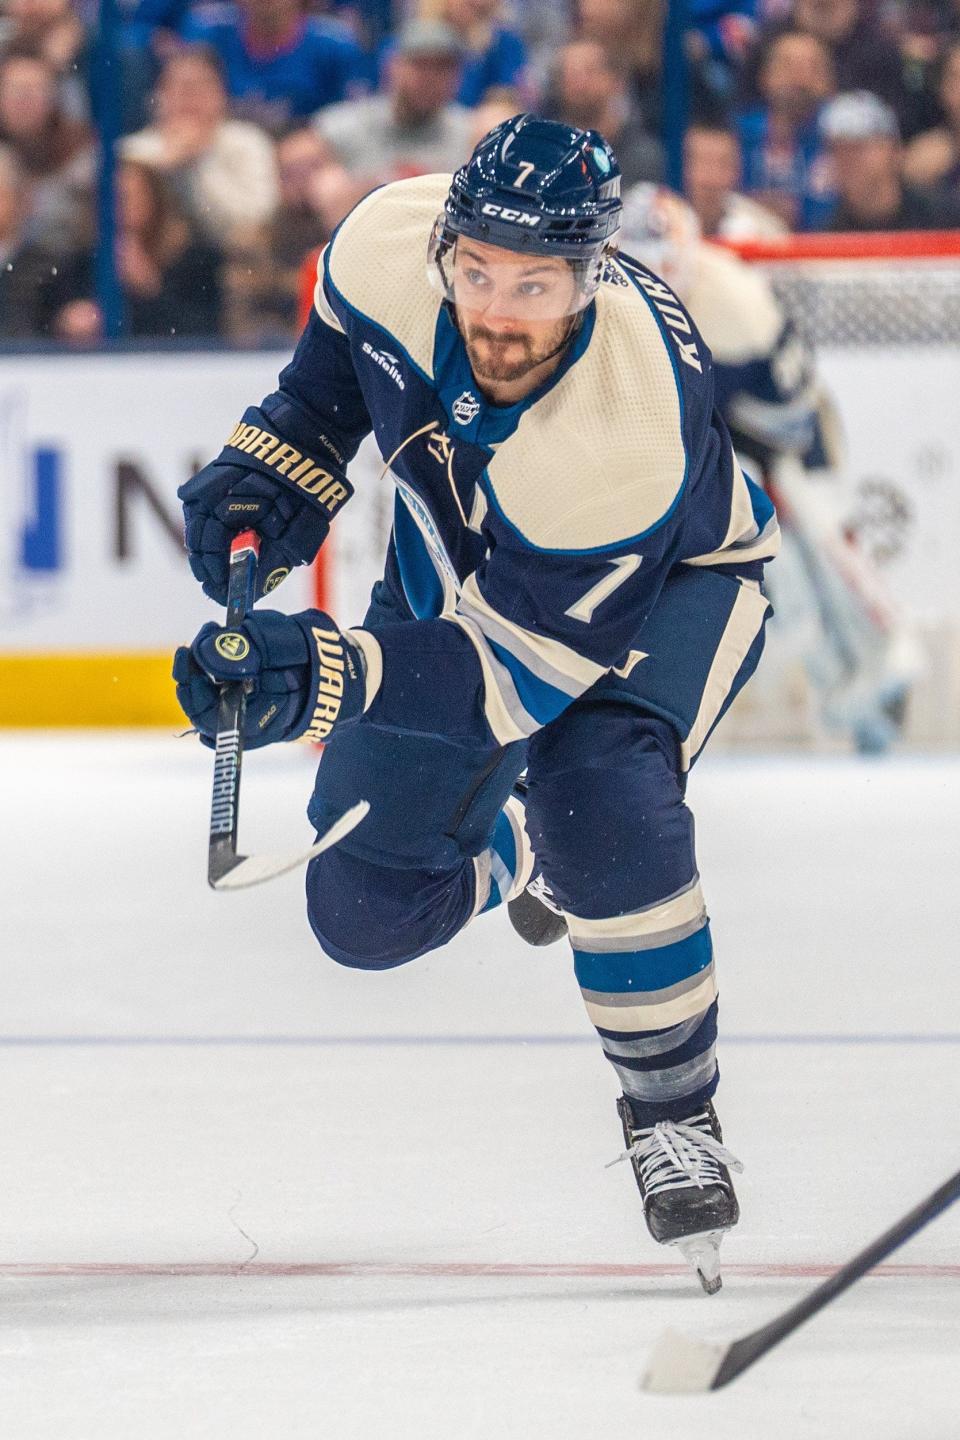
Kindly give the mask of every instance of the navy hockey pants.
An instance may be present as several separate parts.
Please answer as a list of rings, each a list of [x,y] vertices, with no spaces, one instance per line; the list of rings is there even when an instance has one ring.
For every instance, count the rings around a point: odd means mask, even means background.
[[[403,964],[447,942],[474,917],[521,892],[533,873],[542,872],[568,920],[576,976],[591,1020],[641,1123],[687,1115],[716,1090],[717,995],[710,930],[695,857],[693,818],[684,799],[687,773],[713,728],[758,663],[769,606],[757,585],[715,571],[688,569],[671,575],[636,645],[645,655],[626,678],[606,676],[528,741],[482,751],[360,724],[330,742],[322,759],[309,815],[320,830],[363,795],[371,801],[371,815],[344,843],[311,861],[306,878],[310,922],[323,949],[339,963],[373,970]],[[523,769],[528,773],[525,811],[512,786]],[[364,623],[376,629],[376,604]]]

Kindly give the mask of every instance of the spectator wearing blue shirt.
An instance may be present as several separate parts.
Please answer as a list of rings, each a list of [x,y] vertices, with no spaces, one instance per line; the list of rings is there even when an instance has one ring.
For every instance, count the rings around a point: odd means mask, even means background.
[[[366,52],[375,52],[377,48],[393,30],[403,7],[399,0],[395,5],[394,0],[329,0],[327,9],[351,31]]]
[[[743,154],[743,188],[747,194],[779,215],[791,229],[814,230],[824,228],[835,204],[831,161],[818,126],[820,107],[836,92],[830,51],[819,38],[796,31],[786,31],[772,39],[759,65],[759,89],[765,104],[741,116],[738,124]]]
[[[469,107],[477,105],[491,89],[509,87],[518,90],[525,104],[531,99],[526,45],[519,33],[496,22],[501,7],[501,0],[443,0],[438,14],[459,36],[463,45],[463,60],[460,84],[456,99],[459,104]]]
[[[184,26],[184,38],[209,44],[221,57],[234,113],[256,121],[275,133],[283,130],[293,121],[305,118],[327,105],[359,96],[369,88],[364,53],[340,25],[305,15],[301,0],[240,0],[235,7],[210,19],[192,18]]]
[[[696,63],[698,70],[717,102],[717,116],[729,107],[745,60],[756,39],[758,0],[689,0],[688,11],[689,28],[686,35],[687,56]]]
[[[836,173],[838,202],[829,224],[830,230],[859,232],[954,229],[960,222],[960,207],[951,197],[930,189],[915,188],[903,182],[903,149],[897,116],[891,107],[870,91],[842,93],[826,107],[821,118],[821,130],[832,151]]]

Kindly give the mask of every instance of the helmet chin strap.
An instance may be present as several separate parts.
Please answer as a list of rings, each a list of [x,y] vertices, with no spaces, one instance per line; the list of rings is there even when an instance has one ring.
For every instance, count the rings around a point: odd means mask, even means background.
[[[582,325],[584,311],[580,310],[570,316],[570,323],[565,335],[559,344],[550,352],[536,363],[541,364],[561,353],[568,347],[575,337]]]
[[[537,359],[536,366],[540,365],[560,354],[569,346],[581,328],[586,307],[569,316],[570,322],[565,334],[556,347],[545,355]],[[454,302],[447,298],[443,303],[447,308],[453,323],[459,334],[463,337]]]

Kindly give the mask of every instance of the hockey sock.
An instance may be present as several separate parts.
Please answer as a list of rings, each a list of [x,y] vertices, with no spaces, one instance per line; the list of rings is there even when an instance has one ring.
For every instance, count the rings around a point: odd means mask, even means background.
[[[604,920],[568,916],[577,975],[588,1013],[599,1034],[604,1051],[616,1071],[639,1124],[681,1118],[713,1094],[718,1080],[715,1052],[717,1025],[716,988],[710,931],[697,876],[682,891],[640,911]]]

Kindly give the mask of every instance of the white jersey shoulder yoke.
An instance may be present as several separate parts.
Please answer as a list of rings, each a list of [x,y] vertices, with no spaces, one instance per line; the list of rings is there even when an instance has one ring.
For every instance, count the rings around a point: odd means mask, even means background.
[[[442,210],[451,179],[450,175],[429,175],[392,183],[370,193],[345,219],[328,250],[329,277],[346,306],[392,335],[429,380],[433,378],[433,349],[440,295],[430,286],[427,276],[427,247],[433,223]]]
[[[686,471],[678,366],[670,335],[657,309],[616,264],[596,297],[596,321],[589,345],[559,381],[524,411],[515,432],[498,446],[487,472],[497,507],[511,526],[535,548],[566,553],[613,548],[654,529],[668,514],[682,488]],[[434,338],[440,298],[427,279],[426,250],[431,228],[444,203],[450,176],[432,175],[393,183],[371,193],[343,223],[328,251],[329,277],[345,305],[393,337],[429,382],[443,384],[433,373]]]
[[[513,437],[498,450],[487,471],[498,505],[509,521],[535,547],[555,551],[581,551],[616,547],[653,529],[668,515],[683,485],[686,469],[679,387],[669,341],[652,305],[615,265],[596,296],[596,321],[590,343],[580,358],[542,398],[525,412]]]

